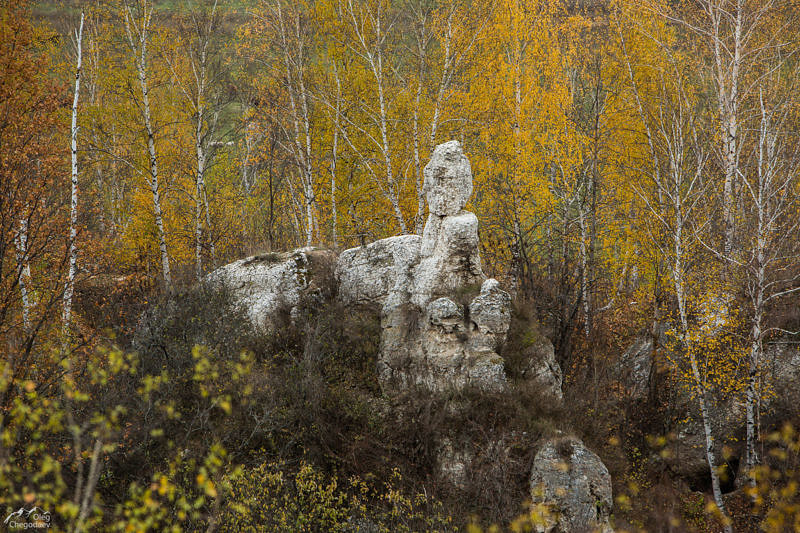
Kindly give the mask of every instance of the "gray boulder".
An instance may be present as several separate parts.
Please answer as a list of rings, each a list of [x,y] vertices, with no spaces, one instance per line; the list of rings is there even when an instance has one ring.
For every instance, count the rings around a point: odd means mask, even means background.
[[[245,258],[223,266],[208,274],[206,280],[210,283],[224,283],[233,296],[247,311],[248,316],[255,327],[267,331],[271,330],[280,325],[287,314],[292,319],[296,318],[297,308],[303,298],[322,290],[332,277],[332,269],[334,256],[332,252],[310,248],[304,248],[284,253],[269,253]]]
[[[641,400],[648,397],[652,385],[651,380],[654,376],[654,364],[657,371],[661,367],[670,367],[675,356],[671,355],[668,334],[670,327],[667,323],[657,323],[647,330],[640,333],[621,357],[615,369],[616,376],[621,386],[627,393],[629,398],[636,400]]]
[[[607,469],[598,456],[591,451],[577,438],[557,438],[546,441],[536,454],[530,478],[531,497],[533,504],[545,504],[550,512],[545,524],[537,527],[537,531],[546,533],[555,532],[580,532],[597,531],[608,532],[613,531],[608,522],[613,503],[611,479]]]
[[[364,246],[344,250],[337,259],[335,272],[338,283],[338,300],[345,304],[362,304],[382,306],[406,269],[418,263],[421,237],[417,235],[402,235],[376,241]]]
[[[630,399],[636,402],[665,401],[671,408],[666,414],[667,445],[659,456],[670,470],[698,490],[704,490],[710,479],[707,461],[705,436],[698,400],[686,380],[675,380],[677,370],[676,363],[680,363],[682,355],[676,352],[668,323],[657,323],[650,330],[640,333],[622,356],[615,370],[618,381]],[[742,451],[741,438],[744,428],[744,406],[741,398],[733,395],[709,403],[709,414],[714,440],[714,450],[717,461],[724,469],[727,461],[735,463]],[[704,324],[708,324],[711,332],[719,326],[723,311],[714,314],[709,310],[704,316]]]
[[[470,163],[464,154],[460,143],[454,140],[437,146],[434,150],[430,161],[424,169],[424,181],[423,188],[431,214],[442,217],[457,214],[464,208],[472,193],[473,184]]]
[[[764,344],[763,371],[763,380],[766,396],[763,406],[766,415],[775,419],[780,419],[797,413],[798,406],[800,406],[800,341],[795,337],[786,336]]]
[[[670,422],[671,440],[662,454],[665,462],[671,471],[686,481],[696,490],[706,490],[710,484],[710,476],[706,454],[706,442],[698,400],[690,395],[688,391],[682,391],[678,399],[681,407]],[[732,397],[719,402],[709,402],[709,412],[714,441],[715,458],[722,473],[722,482],[729,481],[728,476],[735,475],[728,465],[738,461],[743,451],[743,437],[745,413],[745,407],[740,398]]]
[[[523,356],[528,363],[522,372],[522,377],[527,381],[536,385],[543,396],[552,399],[559,404],[563,401],[562,385],[563,381],[563,373],[556,358],[553,344],[546,337],[541,337],[525,348]]]

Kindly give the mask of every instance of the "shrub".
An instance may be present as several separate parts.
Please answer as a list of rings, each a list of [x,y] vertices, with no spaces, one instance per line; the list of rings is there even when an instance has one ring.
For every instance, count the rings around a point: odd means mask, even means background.
[[[220,532],[290,531],[299,533],[306,532],[368,531],[378,533],[422,531],[451,531],[453,527],[452,519],[442,514],[442,506],[422,494],[407,496],[396,486],[401,476],[396,470],[384,484],[369,483],[356,477],[345,480],[325,475],[308,463],[302,463],[295,470],[282,463],[262,463],[252,468],[241,469],[229,477],[230,494],[220,518]]]

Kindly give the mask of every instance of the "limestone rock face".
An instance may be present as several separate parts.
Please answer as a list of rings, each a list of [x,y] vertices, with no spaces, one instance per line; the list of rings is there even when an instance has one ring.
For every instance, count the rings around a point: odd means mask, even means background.
[[[509,328],[511,317],[511,299],[509,294],[501,289],[498,282],[494,279],[488,279],[482,284],[480,293],[469,305],[469,316],[474,325],[473,346],[478,349],[480,343],[485,347],[495,351],[505,340]]]
[[[683,356],[676,352],[672,329],[669,323],[657,323],[638,335],[628,349],[624,352],[614,370],[619,384],[627,391],[629,400],[636,403],[649,402],[659,402],[664,394],[669,394],[669,401],[674,409],[666,421],[669,441],[661,458],[671,471],[697,490],[705,490],[710,478],[707,464],[705,435],[698,401],[686,383],[678,383],[674,381],[675,363]],[[725,468],[737,462],[743,450],[741,437],[744,431],[744,405],[740,397],[729,397],[709,402],[709,416],[714,438],[714,452],[720,467]],[[714,314],[707,311],[703,323],[709,324],[710,332],[719,327],[724,310]],[[731,462],[726,463],[726,455]]]
[[[563,401],[562,385],[563,381],[563,374],[560,366],[555,356],[555,351],[552,343],[547,338],[541,338],[527,348],[525,354],[529,362],[522,375],[526,380],[537,384],[543,395],[554,400],[559,404]]]
[[[420,250],[420,261],[414,272],[414,284],[412,294],[412,302],[420,306],[432,298],[449,294],[467,286],[479,284],[484,280],[479,254],[478,221],[472,212],[462,211],[455,215],[440,217],[433,214],[429,216],[425,227]]]
[[[764,403],[764,408],[768,416],[777,420],[785,419],[796,411],[800,402],[800,346],[795,338],[786,336],[764,345],[764,379],[768,389],[768,396]]]
[[[673,441],[667,445],[665,462],[671,471],[681,477],[695,490],[706,490],[711,483],[706,455],[706,443],[698,401],[690,395],[688,391],[681,390],[678,396],[681,408],[671,424],[671,433],[674,437]],[[726,477],[735,475],[731,468],[731,462],[738,462],[743,453],[745,406],[742,400],[734,397],[717,402],[709,402],[709,416],[714,436],[714,453],[720,469],[727,470]]]
[[[338,299],[345,304],[375,304],[381,308],[400,277],[403,269],[418,262],[421,237],[417,235],[403,235],[375,241],[367,245],[346,250],[339,255],[336,265],[336,275],[338,282]]]
[[[643,331],[635,338],[633,342],[621,357],[618,365],[614,370],[618,380],[631,399],[636,400],[643,400],[649,396],[651,384],[651,379],[659,377],[652,372],[655,363],[657,371],[660,363],[663,367],[676,358],[674,354],[670,357],[662,357],[660,361],[655,360],[657,351],[665,353],[669,351],[670,345],[668,334],[671,325],[665,323],[657,323],[648,331]]]
[[[453,141],[438,146],[425,170],[425,190],[430,212],[419,246],[418,259],[409,253],[394,262],[394,285],[385,300],[382,311],[382,346],[378,364],[381,381],[391,389],[417,385],[436,390],[474,385],[486,389],[502,388],[506,382],[503,360],[496,351],[505,340],[510,321],[510,295],[499,288],[497,280],[487,280],[482,272],[479,252],[478,221],[474,214],[463,209],[472,192],[472,179],[470,166],[458,142]]]
[[[333,262],[333,254],[327,251],[315,250],[311,248],[304,248],[285,253],[269,253],[242,259],[226,265],[208,274],[207,281],[211,283],[224,283],[232,293],[235,299],[244,306],[253,325],[257,328],[268,331],[280,325],[287,316],[293,319],[303,296],[310,295],[325,283],[321,280],[328,275]]]
[[[237,261],[210,273],[207,280],[226,284],[239,302],[245,306],[253,323],[267,332],[297,314],[298,306],[324,284],[314,280],[330,274],[338,283],[337,300],[344,305],[371,305],[380,308],[382,332],[378,371],[382,383],[389,388],[418,385],[437,390],[474,385],[488,390],[505,387],[506,377],[503,359],[497,352],[505,341],[510,321],[511,298],[495,280],[487,280],[482,271],[479,250],[478,221],[474,213],[463,210],[472,193],[471,168],[459,142],[452,141],[437,146],[425,171],[424,189],[430,213],[422,236],[408,235],[393,237],[343,251],[337,258],[332,253],[306,248],[283,254],[266,254]]]
[[[598,456],[588,449],[580,440],[573,438],[558,438],[547,441],[536,454],[533,465],[530,480],[532,502],[547,504],[552,514],[546,525],[538,526],[538,531],[547,533],[556,532],[598,531],[611,532],[609,517],[613,504],[611,479],[607,469]]]
[[[458,141],[451,141],[439,145],[435,148],[430,161],[424,169],[424,181],[423,188],[431,214],[438,216],[446,216],[458,214],[465,206],[472,193],[472,180],[471,167]]]

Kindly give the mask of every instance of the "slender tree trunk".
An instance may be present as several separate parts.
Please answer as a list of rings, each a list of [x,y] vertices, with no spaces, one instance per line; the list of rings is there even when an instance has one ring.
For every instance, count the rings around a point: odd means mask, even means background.
[[[722,141],[722,157],[724,177],[723,197],[724,251],[726,258],[732,253],[735,227],[734,182],[737,177],[738,167],[738,128],[739,80],[742,57],[742,39],[744,0],[736,0],[735,13],[729,13],[725,11],[726,6],[716,2],[707,2],[704,7],[710,19],[712,46],[715,64],[715,75]],[[725,46],[722,26],[723,18],[734,17],[733,46],[729,48]]]
[[[206,159],[206,155],[203,143],[202,129],[204,108],[202,102],[198,107],[197,115],[198,115],[196,127],[196,149],[197,165],[195,195],[195,252],[196,274],[197,279],[200,280],[203,274],[202,257],[202,214],[204,191],[204,178]]]
[[[706,447],[705,452],[712,483],[712,491],[715,502],[726,523],[724,529],[726,533],[732,533],[732,528],[729,524],[729,516],[722,495],[714,446],[714,438],[710,420],[707,392],[699,368],[694,349],[690,342],[686,303],[684,272],[683,230],[685,222],[683,218],[683,206],[680,199],[681,191],[676,188],[674,195],[676,212],[674,239],[674,257],[673,276],[681,327],[682,343],[690,362],[695,390],[700,409]]]
[[[755,479],[752,475],[752,470],[759,462],[757,451],[757,423],[759,401],[757,387],[757,381],[761,355],[763,351],[762,313],[763,301],[763,272],[759,277],[756,299],[756,309],[753,321],[748,377],[746,392],[746,457],[745,466],[748,482],[751,486],[755,487]]]
[[[75,278],[77,266],[77,244],[76,239],[77,233],[78,185],[78,168],[77,147],[78,127],[77,120],[80,89],[82,61],[82,44],[84,21],[84,14],[81,13],[79,29],[76,34],[77,56],[74,93],[71,115],[71,195],[69,241],[69,261],[68,272],[63,297],[62,327],[63,343],[67,346],[71,317],[71,312]]]
[[[136,23],[129,7],[126,12],[128,39],[133,51],[142,95],[142,111],[146,134],[149,160],[150,186],[153,201],[154,215],[157,231],[159,248],[162,266],[162,273],[165,286],[167,290],[171,290],[172,284],[169,259],[166,242],[159,187],[159,177],[155,144],[155,135],[151,117],[147,72],[147,44],[149,28],[152,16],[152,6],[149,10],[145,4],[141,27]],[[137,33],[134,39],[133,30]]]
[[[766,258],[769,226],[771,221],[775,218],[768,208],[770,198],[776,191],[772,182],[773,174],[774,140],[769,133],[770,125],[762,94],[760,95],[761,111],[761,120],[758,145],[757,190],[752,194],[757,220],[754,255],[756,261],[754,274],[752,299],[753,311],[751,341],[746,397],[746,435],[745,468],[748,483],[754,487],[756,482],[752,475],[752,471],[759,461],[756,445],[757,437],[757,425],[759,401],[757,386],[758,373],[763,349],[763,323],[765,308],[767,286],[766,273]]]
[[[382,62],[382,54],[379,48],[377,58],[377,64],[373,63],[373,70],[377,83],[379,102],[379,114],[382,148],[386,172],[386,176],[390,202],[392,206],[395,218],[400,227],[401,233],[407,233],[407,228],[405,222],[399,203],[399,199],[396,191],[394,179],[393,164],[391,160],[391,153],[388,140],[388,119],[386,109],[383,83]]]
[[[336,80],[337,93],[336,98],[334,126],[334,130],[332,146],[331,169],[331,203],[332,225],[332,239],[334,248],[338,248],[337,229],[336,175],[338,152],[338,140],[340,124],[341,88],[340,80],[338,71],[335,61],[333,67]]]
[[[31,275],[30,264],[28,260],[28,219],[22,218],[19,223],[19,232],[15,240],[16,250],[16,255],[18,266],[20,272],[19,277],[20,292],[22,304],[22,310],[23,328],[27,333],[30,329],[31,324],[30,319],[31,304],[29,292],[29,287],[31,279]]]
[[[439,85],[436,99],[434,103],[433,115],[431,119],[430,136],[430,146],[431,150],[435,146],[442,105],[445,93],[449,87],[452,78],[451,73],[451,69],[452,59],[451,54],[452,20],[452,10],[448,17],[447,31],[444,41],[444,59],[442,75]]]
[[[589,237],[585,209],[584,205],[579,205],[579,223],[581,235],[579,249],[580,254],[581,286],[581,298],[584,314],[584,333],[587,340],[590,338],[592,317],[589,284],[589,256],[587,242]]]
[[[167,250],[159,187],[159,178],[153,126],[152,127],[148,88],[144,62],[144,47],[140,64],[139,75],[143,98],[143,108],[146,131],[147,135],[148,151],[150,162],[150,183],[153,201],[155,221],[158,233],[159,249],[161,258],[163,279],[167,288],[171,288],[172,283],[169,258]]]
[[[300,171],[303,188],[305,217],[305,245],[310,246],[313,240],[314,224],[314,209],[315,199],[313,186],[314,182],[312,162],[312,143],[310,127],[310,121],[304,77],[304,70],[306,59],[303,54],[303,43],[301,33],[301,24],[299,14],[295,16],[294,26],[296,43],[296,57],[292,54],[282,8],[282,0],[278,0],[273,11],[278,20],[285,73],[291,113],[294,130],[294,154]]]
[[[205,212],[206,234],[206,238],[208,243],[210,256],[211,256],[212,263],[216,262],[216,254],[215,245],[212,232],[209,204],[207,189],[204,177],[201,183],[201,188],[203,201],[203,205]]]
[[[423,71],[423,61],[422,50],[420,50],[420,63],[418,73],[418,83],[416,93],[412,127],[413,125],[414,159],[414,168],[416,180],[417,200],[417,209],[415,217],[415,233],[421,235],[423,231],[424,220],[425,198],[423,187],[423,180],[420,153],[419,122],[419,114],[423,83],[422,75]]]

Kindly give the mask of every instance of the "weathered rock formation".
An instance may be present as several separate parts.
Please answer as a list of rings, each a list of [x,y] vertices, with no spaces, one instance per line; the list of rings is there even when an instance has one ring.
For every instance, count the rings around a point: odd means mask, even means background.
[[[336,265],[336,277],[338,281],[338,300],[348,305],[374,305],[381,309],[403,271],[418,263],[421,237],[417,235],[402,235],[376,241],[365,246],[347,249],[339,255]]]
[[[546,441],[535,457],[530,479],[531,495],[533,504],[546,504],[551,514],[546,524],[537,528],[541,533],[560,532],[598,531],[607,532],[613,531],[608,522],[613,503],[611,479],[607,469],[598,456],[584,446],[580,440],[573,438],[558,438]]]
[[[331,270],[335,257],[333,252],[308,248],[304,248],[285,253],[268,253],[239,260],[219,268],[206,276],[209,283],[222,283],[231,291],[234,298],[245,308],[252,323],[259,329],[270,330],[280,325],[284,318],[294,318],[303,297],[309,297],[322,290],[325,284],[333,278]]]
[[[794,413],[800,403],[800,350],[800,344],[796,337],[785,336],[766,343],[764,347],[763,368],[763,384],[765,399],[762,406],[766,415],[777,420],[784,419]]]
[[[666,417],[664,428],[668,438],[665,448],[660,456],[671,471],[697,490],[705,490],[710,482],[706,453],[706,442],[699,405],[688,383],[675,381],[676,365],[682,356],[676,349],[668,324],[662,323],[638,336],[622,356],[615,370],[618,381],[633,402],[664,405],[669,408],[662,414]],[[800,378],[800,355],[792,343],[779,342],[766,345],[763,359],[762,388],[764,396],[761,402],[762,423],[769,424],[770,420],[779,419],[786,414],[785,405],[796,405],[800,398],[796,384]],[[743,395],[733,393],[711,399],[708,412],[714,437],[714,453],[729,482],[744,452],[745,408]],[[722,311],[715,313],[706,312],[708,328],[718,328]]]
[[[373,306],[381,313],[382,335],[378,372],[384,386],[390,389],[418,385],[437,390],[475,385],[484,389],[501,389],[506,382],[503,358],[497,352],[506,339],[511,317],[511,299],[495,279],[486,279],[482,271],[479,252],[478,221],[474,214],[464,209],[472,193],[471,167],[458,141],[438,145],[424,171],[424,190],[430,212],[422,235],[396,236],[344,251],[336,257],[334,252],[305,248],[282,254],[271,253],[236,261],[209,274],[208,281],[225,283],[248,312],[251,321],[260,329],[273,329],[295,315],[300,302],[320,289],[326,276],[335,274],[338,289],[337,298],[342,304]],[[543,385],[548,395],[561,399],[561,372],[551,352],[548,357],[532,357],[532,366],[522,374]]]
[[[504,342],[510,320],[510,297],[494,279],[486,279],[481,269],[477,219],[474,214],[463,209],[471,195],[472,181],[470,165],[457,140],[436,146],[431,160],[424,170],[424,189],[430,212],[419,247],[417,263],[412,262],[414,253],[405,254],[402,261],[395,260],[395,283],[384,303],[382,313],[382,345],[379,363],[379,375],[384,385],[390,388],[418,385],[437,390],[473,385],[486,389],[501,388],[506,380],[502,359],[497,353],[498,347]]]
[[[548,398],[559,404],[563,401],[563,394],[562,389],[563,377],[561,368],[555,356],[554,346],[549,339],[542,337],[537,339],[523,350],[522,356],[526,362],[526,366],[522,371],[522,377],[527,381],[536,385],[541,392],[543,398]]]
[[[630,401],[649,404],[662,402],[670,408],[664,412],[667,443],[660,457],[671,471],[701,491],[710,480],[705,447],[705,437],[698,403],[687,383],[676,381],[676,364],[680,359],[680,354],[676,352],[670,325],[666,323],[659,323],[639,334],[621,357],[614,370],[619,383],[626,392]],[[733,396],[720,403],[710,403],[709,413],[715,440],[714,452],[722,464],[725,450],[732,454],[731,459],[736,460],[741,449],[740,435],[744,418],[741,402]]]

